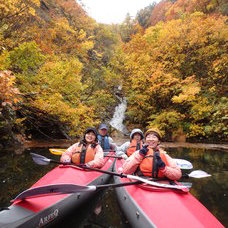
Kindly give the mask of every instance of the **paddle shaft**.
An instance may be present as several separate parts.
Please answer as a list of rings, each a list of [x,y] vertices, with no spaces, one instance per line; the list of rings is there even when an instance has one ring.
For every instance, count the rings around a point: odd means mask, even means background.
[[[125,186],[134,185],[142,183],[141,181],[135,181],[131,182],[121,183],[115,184],[111,184],[99,185],[95,187],[98,189],[103,189],[111,187],[121,187]]]
[[[184,192],[188,192],[190,190],[183,186],[175,186],[168,184],[160,184],[152,180],[149,180],[141,178],[136,176],[123,174],[124,173],[118,173],[104,170],[90,167],[77,165],[75,164],[68,164],[71,165],[85,169],[86,169],[103,173],[115,176],[118,176],[122,178],[127,178],[133,180],[137,180],[141,182],[147,183],[147,184],[163,188],[169,188],[176,189],[180,190]],[[54,162],[54,163],[66,165],[66,164],[61,162],[50,159],[49,158],[50,162]]]
[[[138,181],[133,181],[129,182],[114,184],[97,185],[92,185],[84,186],[73,184],[58,184],[42,186],[28,189],[24,191],[15,197],[11,202],[14,202],[18,200],[23,200],[29,198],[34,198],[51,195],[67,194],[71,194],[81,192],[87,192],[105,189],[108,188],[113,188],[127,186],[133,185],[142,184],[142,182],[137,180]],[[190,188],[191,188],[191,183],[187,183],[188,185],[185,187]]]
[[[122,159],[122,157],[120,156],[107,155],[104,155],[104,157],[109,157],[113,158]]]
[[[51,195],[67,194],[71,194],[81,192],[87,192],[105,189],[108,188],[112,188],[128,186],[133,185],[141,184],[144,182],[136,180],[138,181],[125,182],[123,183],[114,184],[94,185],[83,186],[74,184],[58,184],[42,186],[28,189],[17,195],[11,202],[14,202],[18,200],[23,200],[27,198],[34,198]],[[178,182],[177,184],[181,184],[187,187],[187,188],[191,188],[192,184],[188,182]],[[170,181],[170,185],[171,184],[177,185],[175,181]]]
[[[63,165],[67,165],[74,166],[84,169],[95,171],[107,174],[116,176],[125,177],[127,178],[127,175],[121,173],[121,174],[114,172],[104,170],[96,168],[88,167],[84,165],[82,166],[83,165],[78,165],[71,163],[69,163],[69,164],[58,161],[51,159],[49,159],[51,163],[59,164]]]

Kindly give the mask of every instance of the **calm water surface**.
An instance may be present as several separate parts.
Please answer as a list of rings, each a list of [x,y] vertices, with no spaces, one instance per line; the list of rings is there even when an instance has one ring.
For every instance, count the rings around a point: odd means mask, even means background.
[[[192,162],[195,170],[198,169],[204,170],[212,175],[212,177],[201,179],[194,179],[192,178],[185,181],[191,181],[193,185],[190,192],[202,203],[222,222],[224,226],[228,227],[228,220],[227,216],[228,206],[227,198],[228,182],[228,153],[223,151],[186,148],[170,149],[167,150],[172,158],[179,158],[186,159]],[[32,185],[36,181],[56,165],[42,166],[34,164],[29,153],[33,152],[41,154],[50,158],[56,158],[56,156],[50,154],[48,148],[38,149],[30,149],[32,150],[18,151],[0,151],[0,207],[6,207],[10,205],[9,201],[19,193]],[[86,205],[80,208],[80,211],[75,211],[61,222],[57,227],[130,227],[127,221],[122,214],[118,205],[114,190],[109,189],[109,190],[98,192],[95,198]]]

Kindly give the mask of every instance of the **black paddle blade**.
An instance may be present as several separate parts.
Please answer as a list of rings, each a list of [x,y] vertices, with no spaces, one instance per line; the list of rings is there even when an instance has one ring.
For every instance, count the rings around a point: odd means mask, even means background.
[[[11,201],[13,202],[17,200],[22,200],[27,198],[38,197],[46,195],[55,194],[70,194],[80,192],[85,192],[94,191],[96,190],[96,186],[84,186],[72,184],[52,184],[54,185],[49,185],[37,187],[25,190],[25,191],[21,193],[14,199]]]

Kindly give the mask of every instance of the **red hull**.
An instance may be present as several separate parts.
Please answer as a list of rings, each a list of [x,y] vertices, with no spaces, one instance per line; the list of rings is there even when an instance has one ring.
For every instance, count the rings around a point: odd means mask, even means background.
[[[61,219],[68,213],[79,206],[91,197],[96,192],[82,192],[80,193],[71,194],[51,195],[47,195],[14,202],[9,208],[9,210],[5,210],[0,213],[0,227],[40,227],[48,225]],[[100,185],[108,182],[110,175],[109,175],[94,171],[86,171],[75,167],[67,166],[60,165],[49,172],[33,185],[32,187],[36,187],[53,184],[59,184],[68,183],[79,185]],[[113,158],[105,158],[106,162],[102,170],[112,170],[113,166]]]
[[[224,227],[198,200],[189,193],[181,193],[173,190],[153,189],[152,187],[146,188],[142,186],[132,185],[117,189],[116,189],[120,205],[125,213],[130,222],[133,227],[166,227],[185,228],[200,227],[215,228]],[[123,160],[117,160],[115,166],[116,171],[121,171]],[[115,183],[121,183],[128,182],[128,179],[124,178],[115,177]]]

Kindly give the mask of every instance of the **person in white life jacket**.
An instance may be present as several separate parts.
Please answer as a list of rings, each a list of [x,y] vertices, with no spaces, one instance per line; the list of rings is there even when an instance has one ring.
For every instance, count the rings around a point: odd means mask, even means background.
[[[62,155],[60,159],[61,162],[67,163],[71,163],[71,162],[77,165],[84,164],[88,167],[97,168],[101,168],[104,164],[104,155],[103,150],[99,144],[98,143],[97,132],[95,128],[91,127],[87,128],[84,134],[83,139],[79,142],[74,144],[67,149]]]
[[[171,180],[177,180],[181,178],[182,174],[180,169],[175,162],[165,151],[160,148],[161,135],[158,129],[151,128],[144,133],[145,139],[145,143],[142,148],[134,153],[124,162],[123,167],[123,174],[131,174],[137,171],[141,175],[148,176],[156,178],[167,178]]]
[[[98,129],[98,141],[104,152],[112,151],[116,151],[117,147],[113,140],[108,134],[108,126],[106,124],[102,123],[101,123]]]
[[[117,156],[121,156],[123,159],[127,159],[130,156],[136,151],[141,149],[142,148],[144,136],[142,131],[140,129],[136,128],[137,129],[133,129],[130,134],[130,141],[126,142],[119,147],[118,146],[117,152]]]

